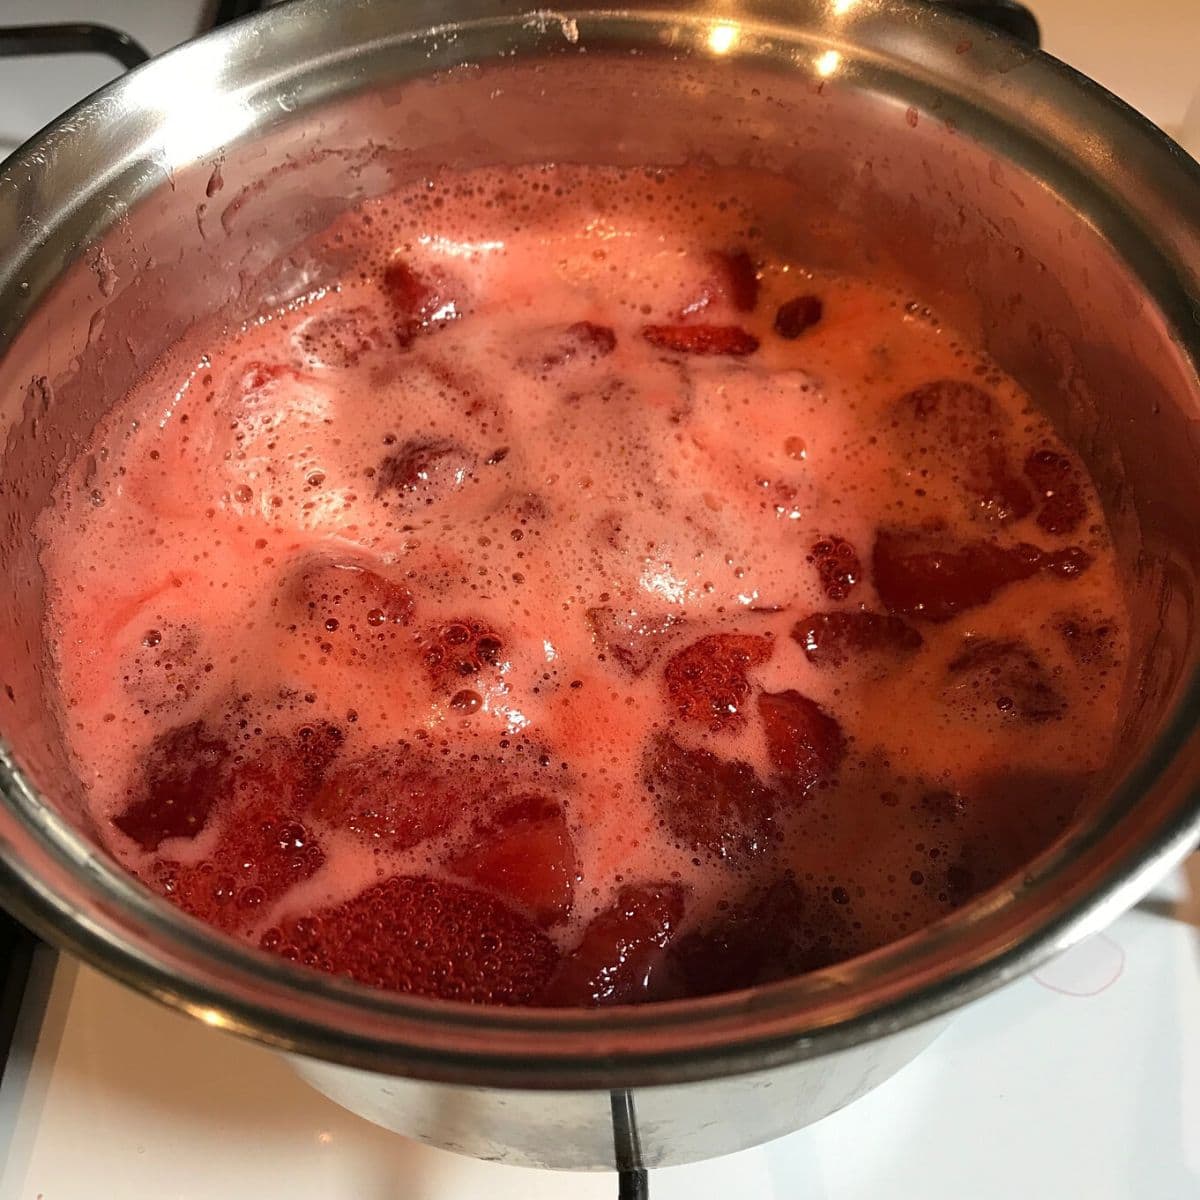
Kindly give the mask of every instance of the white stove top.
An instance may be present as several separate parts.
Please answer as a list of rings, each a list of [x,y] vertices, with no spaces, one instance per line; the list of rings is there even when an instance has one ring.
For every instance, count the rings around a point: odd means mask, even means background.
[[[923,1055],[874,1092],[823,1122],[763,1147],[698,1165],[650,1173],[653,1200],[711,1200],[732,1195],[761,1200],[1193,1200],[1200,1195],[1200,854],[1110,931],[1075,948],[1043,970],[967,1008]],[[568,1175],[481,1163],[400,1138],[347,1113],[308,1087],[273,1053],[170,1012],[67,960],[59,966],[23,1084],[7,1078],[0,1092],[0,1121],[13,1120],[13,1139],[0,1182],[0,1200],[215,1200],[282,1196],[304,1200],[614,1200],[613,1175]]]
[[[877,1091],[817,1125],[762,1148],[695,1166],[652,1173],[654,1200],[739,1196],[760,1200],[1189,1200],[1200,1198],[1200,858],[1198,854],[1164,888],[1115,926],[1043,970],[966,1009],[927,1052]],[[0,1095],[0,1200],[222,1200],[286,1195],[291,1200],[537,1200],[542,1197],[610,1200],[616,1193],[613,1175],[565,1176],[481,1163],[417,1145],[353,1117],[310,1089],[274,1054],[164,1010],[75,963],[45,956],[50,990],[31,987]],[[1047,49],[1104,83],[1200,154],[1200,0],[1029,0],[1041,21]],[[0,157],[39,126],[116,73],[105,60],[74,57],[0,63]],[[0,0],[0,24],[91,19],[124,28],[155,54],[195,32],[205,22],[205,0],[102,0]]]

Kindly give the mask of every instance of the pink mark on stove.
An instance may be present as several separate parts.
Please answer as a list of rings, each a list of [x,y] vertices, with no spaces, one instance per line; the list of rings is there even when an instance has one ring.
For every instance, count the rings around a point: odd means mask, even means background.
[[[1123,972],[1125,961],[1125,950],[1107,934],[1100,933],[1073,947],[1035,972],[1032,978],[1043,987],[1063,995],[1085,998],[1100,994],[1117,982]]]

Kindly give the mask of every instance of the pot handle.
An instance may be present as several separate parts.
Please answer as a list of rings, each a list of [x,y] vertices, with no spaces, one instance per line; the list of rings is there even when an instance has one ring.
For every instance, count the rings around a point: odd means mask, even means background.
[[[0,58],[27,55],[76,54],[101,54],[114,59],[127,69],[137,67],[149,59],[149,54],[141,45],[127,34],[108,26],[91,23],[62,23],[40,25],[0,26]]]
[[[1032,11],[1017,0],[938,0],[941,6],[984,23],[1035,48],[1039,48],[1041,43],[1039,24]]]

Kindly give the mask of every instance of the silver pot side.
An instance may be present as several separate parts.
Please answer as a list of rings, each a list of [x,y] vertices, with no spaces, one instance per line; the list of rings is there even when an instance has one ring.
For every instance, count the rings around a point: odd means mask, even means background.
[[[612,1163],[609,1092],[633,1087],[639,1112],[655,1114],[654,1161],[680,1161],[758,1141],[818,1117],[911,1055],[932,1019],[1005,982],[1119,914],[1193,844],[1200,822],[1197,592],[1200,492],[1194,429],[1200,410],[1200,168],[1137,115],[1051,59],[910,0],[754,0],[734,10],[696,4],[524,16],[500,0],[422,3],[307,0],[203,38],[140,69],[74,110],[0,168],[0,427],[5,437],[0,508],[0,567],[11,584],[0,597],[0,881],[6,901],[47,935],[121,979],[206,1021],[311,1058],[305,1077],[385,1124],[473,1152],[574,1167]],[[42,623],[44,587],[31,528],[61,468],[109,405],[194,321],[222,309],[236,319],[335,279],[340,267],[292,252],[345,207],[442,166],[542,161],[665,166],[698,161],[739,172],[783,254],[901,286],[975,338],[1049,410],[1097,475],[1133,595],[1137,672],[1128,689],[1110,793],[1022,875],[920,934],[850,963],[752,992],[612,1013],[481,1010],[369,993],[238,947],[152,897],[114,867],[85,819],[61,739]],[[444,1121],[420,1116],[426,1083],[445,1113]],[[552,1142],[529,1137],[558,1113],[568,1114]],[[860,1061],[838,1082],[818,1083],[832,1063]]]

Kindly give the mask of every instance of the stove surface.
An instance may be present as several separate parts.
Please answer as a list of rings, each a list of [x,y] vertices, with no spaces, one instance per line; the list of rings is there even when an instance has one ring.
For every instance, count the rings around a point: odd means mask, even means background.
[[[1156,894],[1112,927],[1041,971],[964,1010],[926,1053],[874,1093],[814,1126],[770,1145],[700,1165],[651,1173],[654,1200],[698,1200],[739,1194],[755,1200],[1185,1200],[1200,1198],[1200,854]],[[44,948],[37,952],[0,1085],[0,1200],[201,1200],[286,1195],[291,1200],[609,1199],[617,1193],[613,1175],[566,1176],[475,1162],[399,1138],[348,1114],[303,1084],[277,1055],[177,1015]],[[1029,0],[1042,25],[1045,48],[1108,86],[1200,155],[1200,0]],[[107,59],[85,56],[0,61],[0,157],[119,70]],[[208,26],[216,5],[202,0],[0,0],[0,24],[97,20],[125,30],[156,54]]]

